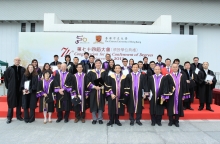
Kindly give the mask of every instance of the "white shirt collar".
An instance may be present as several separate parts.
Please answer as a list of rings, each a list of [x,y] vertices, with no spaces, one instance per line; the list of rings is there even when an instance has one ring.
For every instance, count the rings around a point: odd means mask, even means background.
[[[78,75],[82,75],[82,71],[80,74],[78,71]]]

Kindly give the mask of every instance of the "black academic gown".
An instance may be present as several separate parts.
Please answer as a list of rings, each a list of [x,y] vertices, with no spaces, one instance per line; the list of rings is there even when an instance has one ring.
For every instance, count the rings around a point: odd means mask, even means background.
[[[107,69],[109,65],[109,61],[105,61],[102,65],[102,67],[105,71]]]
[[[70,73],[74,75],[75,74],[77,73],[76,65],[74,64],[72,64],[69,70]]]
[[[128,109],[127,109],[129,113],[136,113],[141,114],[142,112],[143,100],[144,100],[142,96],[142,89],[144,89],[144,92],[147,92],[147,81],[145,80],[145,76],[141,74],[139,75],[138,80],[139,81],[138,86],[138,97],[137,102],[135,107],[134,102],[134,83],[132,73],[131,73],[127,75],[126,80],[126,88],[130,88],[129,91],[129,92]]]
[[[206,84],[205,80],[206,76],[206,74],[204,70],[205,69],[201,69],[198,74],[198,83],[199,83],[198,87],[199,93],[199,97],[200,103],[204,103],[206,102],[210,104],[212,103],[212,91],[215,87],[217,81],[215,75],[214,75],[213,71],[209,70],[208,69],[208,74],[211,75],[213,75],[214,77],[212,82],[214,82],[210,85],[211,84]]]
[[[52,79],[51,82],[50,82],[47,90],[44,89],[44,80],[42,80],[38,82],[37,95],[37,97],[40,97],[40,99],[39,112],[43,112],[44,110],[44,104],[47,103],[48,105],[48,112],[54,112],[54,96],[56,96],[52,93],[54,93],[54,83]],[[46,99],[43,95],[45,92],[46,91],[47,96]]]
[[[56,107],[58,112],[61,111],[70,111],[72,107],[71,100],[71,94],[70,94],[72,90],[72,73],[71,75],[68,71],[65,79],[65,87],[67,88],[71,88],[71,91],[69,92],[65,90],[64,91],[64,95],[62,95],[58,92],[54,92],[56,93]],[[54,78],[54,88],[57,89],[62,89],[61,82],[61,78],[60,74],[63,72],[57,71],[60,72],[56,74]]]
[[[56,66],[57,65],[59,61],[56,62],[54,61],[50,63],[50,66]]]
[[[166,79],[165,77],[167,76],[162,76],[160,80],[159,89],[158,93],[156,93],[156,84],[153,75],[149,77],[148,82],[148,92],[152,91],[152,97],[150,101],[150,114],[153,115],[163,115],[164,113],[164,105],[162,104],[160,104],[160,97],[165,94],[168,93],[166,85],[167,83],[166,84]]]
[[[159,64],[159,62],[156,62],[156,65],[159,65],[161,68],[161,66],[166,67],[166,64],[162,62]]]
[[[125,107],[124,101],[125,93],[126,92],[128,92],[128,89],[125,89],[126,77],[125,75],[121,75],[120,78],[119,84],[118,86],[116,78],[117,79],[115,74],[112,74],[109,76],[108,77],[106,85],[106,91],[108,102],[108,114],[111,115],[117,114],[121,116],[124,115]],[[111,92],[118,98],[112,99],[111,96],[110,91]],[[117,92],[117,89],[120,89],[120,92]]]
[[[185,68],[182,73],[184,72],[185,76],[186,76],[187,80],[190,80],[190,83],[187,83],[189,89],[190,95],[190,99],[188,100],[184,100],[185,102],[190,100],[190,103],[193,103],[194,99],[194,88],[196,85],[196,78],[198,78],[194,75],[196,75],[190,68],[189,73],[188,75],[188,72]]]
[[[90,63],[86,63],[88,64],[85,64],[83,71],[83,72],[87,74],[89,69],[95,69],[95,63],[92,64],[92,67]]]
[[[105,107],[104,109],[105,103],[105,90],[104,92],[101,88],[100,93],[100,97],[98,100],[98,91],[96,89],[92,89],[91,86],[94,85],[94,80],[98,79],[98,75],[95,69],[91,71],[87,74],[87,76],[86,85],[89,90],[90,88],[89,98],[90,96],[90,112],[96,112],[98,110],[102,110],[104,113]],[[104,81],[106,77],[105,72],[105,71],[103,68],[100,73],[100,75],[103,80]]]
[[[146,70],[150,69],[150,65],[148,64],[143,64],[144,69]]]
[[[178,96],[178,102],[177,100],[178,105],[177,110],[178,108],[178,114],[176,112],[174,113],[175,106],[174,104],[175,92],[177,89],[172,75],[170,74],[169,74],[165,77],[167,77],[167,84],[169,92],[171,95],[169,97],[169,101],[168,99],[167,106],[168,116],[173,116],[174,114],[180,115],[178,116],[183,117],[184,115],[182,102],[183,96],[188,95],[189,95],[189,92],[187,87],[186,78],[184,74],[180,73],[178,74],[182,75],[180,77]]]
[[[196,68],[197,68],[201,70],[202,68],[203,70],[203,67],[201,63],[198,63],[196,67],[195,63],[191,63],[190,69],[191,69],[194,73]]]
[[[87,75],[85,74],[82,81],[81,82],[79,81],[78,80],[76,76],[77,75],[79,74],[77,73],[73,75],[73,78],[72,91],[74,93],[77,95],[81,95],[81,102],[80,106],[81,104],[81,109],[78,111],[85,112],[86,109],[89,108],[89,99],[90,98],[86,99],[86,95],[88,95],[89,91],[86,86]],[[79,88],[78,85],[80,83],[82,83],[83,87],[82,88],[83,94],[80,94]]]
[[[22,108],[25,109],[29,108],[31,109],[35,109],[36,107],[37,100],[36,95],[38,83],[38,77],[37,75],[33,76],[33,75],[28,76],[24,75],[23,76],[21,84],[21,88],[22,92],[24,90],[24,86],[25,82],[26,81],[30,80],[29,93],[30,94],[26,94],[22,96]]]
[[[9,108],[20,107],[22,104],[22,91],[20,90],[20,86],[23,75],[25,71],[25,68],[20,66],[18,66],[18,73],[17,70],[17,66],[10,66],[12,67],[8,67],[4,73],[5,88],[6,87],[8,89],[7,94],[7,100],[8,106]]]

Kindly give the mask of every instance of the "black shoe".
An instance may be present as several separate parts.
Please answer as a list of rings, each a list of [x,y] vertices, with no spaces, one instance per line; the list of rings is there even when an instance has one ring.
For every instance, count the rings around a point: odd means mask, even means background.
[[[140,126],[143,124],[139,121],[136,121],[136,123]]]
[[[130,124],[132,126],[134,126],[134,121],[131,121]]]
[[[9,119],[5,122],[8,124],[12,123],[11,122],[11,120]]]
[[[22,117],[18,117],[17,120],[21,121],[25,121],[24,120]]]
[[[151,126],[155,126],[155,122],[153,122],[152,121]]]
[[[101,120],[99,120],[99,124],[103,124],[103,121]]]
[[[25,123],[29,123],[29,121],[25,121]]]
[[[114,123],[117,124],[115,125],[121,126],[123,125],[119,122],[121,121],[118,121]]]
[[[107,124],[107,126],[111,126],[113,124],[109,121]]]
[[[193,108],[189,107],[189,110],[195,110]]]
[[[156,124],[159,126],[162,126],[161,122],[160,122]]]
[[[203,109],[203,108],[199,108],[198,111],[204,110]]]
[[[65,118],[64,123],[68,123],[68,121],[70,120],[66,119]]]
[[[172,126],[173,124],[174,123],[170,122],[169,121],[168,126]]]
[[[96,124],[96,122],[98,121],[94,120],[93,119],[92,124]]]
[[[36,120],[30,120],[29,123],[31,123],[35,121]]]
[[[178,127],[179,127],[179,123],[175,123],[175,126]]]
[[[205,110],[207,110],[213,112],[215,111],[210,108],[209,108]]]
[[[58,119],[57,118],[56,123],[60,123],[58,122],[62,121],[62,119]]]

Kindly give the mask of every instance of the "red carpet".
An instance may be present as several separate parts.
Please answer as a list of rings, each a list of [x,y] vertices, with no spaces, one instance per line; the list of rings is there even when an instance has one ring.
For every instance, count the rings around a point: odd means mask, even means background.
[[[194,108],[194,111],[189,110],[185,110],[184,113],[185,116],[180,119],[187,120],[204,119],[220,119],[220,106],[213,104],[211,106],[214,111],[215,112],[206,111],[208,110],[198,111],[199,103],[199,102],[196,98],[193,104],[192,103],[192,108]],[[6,118],[7,114],[7,108],[6,97],[4,96],[2,97],[0,97],[0,118]],[[149,105],[147,101],[145,103],[145,109],[143,110],[142,119],[145,120],[149,120],[150,118],[149,109]],[[36,118],[43,118],[43,114],[38,112],[40,111],[36,107]],[[92,119],[92,116],[88,109],[86,112],[86,119]],[[104,119],[108,119],[107,108],[108,106],[106,105],[105,111],[103,114]],[[120,119],[128,120],[129,116],[127,112],[126,111],[125,116],[121,116]],[[74,119],[74,112],[71,112],[70,115],[70,119]],[[168,119],[166,110],[165,109],[165,114],[163,117],[163,119]],[[56,112],[54,112],[52,117],[54,118],[58,118],[56,116]],[[14,111],[14,115],[15,117],[15,113]]]

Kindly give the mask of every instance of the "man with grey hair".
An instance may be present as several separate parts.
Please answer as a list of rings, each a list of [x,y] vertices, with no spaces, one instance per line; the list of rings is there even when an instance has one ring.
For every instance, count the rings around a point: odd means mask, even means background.
[[[204,106],[204,103],[206,103],[206,110],[208,110],[212,112],[214,112],[214,110],[212,110],[210,105],[212,102],[212,91],[215,87],[217,81],[213,71],[212,71],[208,69],[209,65],[209,63],[207,62],[203,62],[203,68],[199,71],[198,76],[198,81],[199,85],[198,88],[200,105],[198,110],[200,111],[203,110]],[[211,79],[207,79],[207,75],[208,76],[214,77]]]
[[[25,71],[25,68],[21,66],[20,65],[20,61],[21,61],[19,57],[15,57],[17,58],[14,58],[14,65],[7,68],[4,74],[5,82],[5,86],[8,90],[7,95],[8,113],[7,116],[7,124],[11,123],[11,121],[13,117],[13,108],[17,107],[16,108],[16,116],[18,120],[23,121],[23,119],[21,116],[21,112],[22,96],[22,92],[20,88],[20,84]]]

